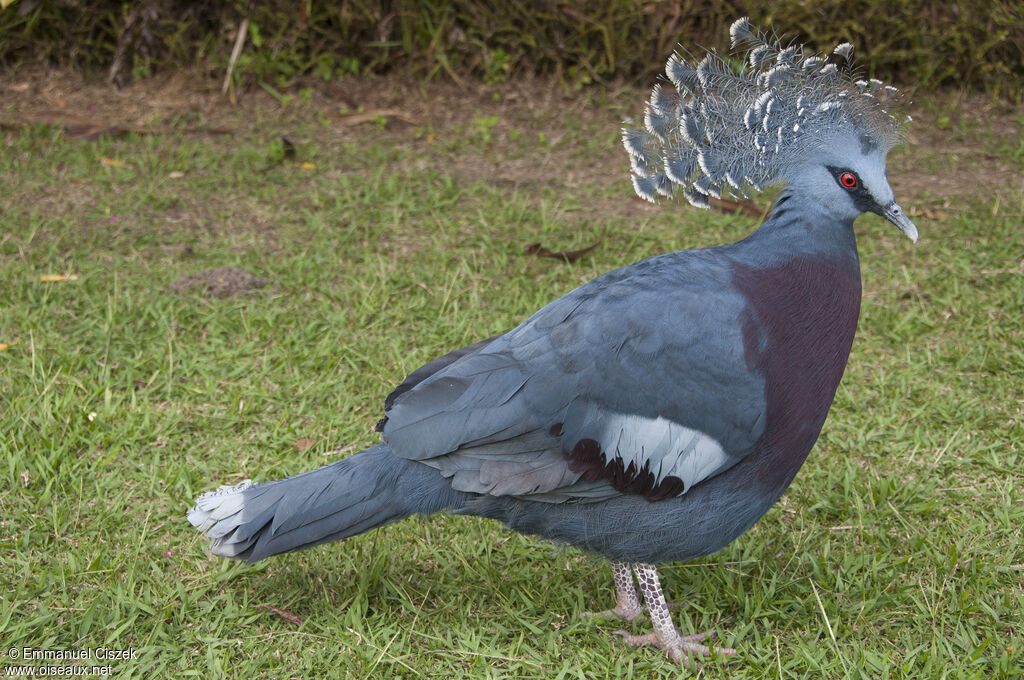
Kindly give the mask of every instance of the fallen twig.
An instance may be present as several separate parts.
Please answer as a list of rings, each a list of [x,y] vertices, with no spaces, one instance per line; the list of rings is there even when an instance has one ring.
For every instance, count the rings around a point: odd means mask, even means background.
[[[738,201],[709,197],[709,202],[711,206],[728,213],[734,214],[738,212],[745,215],[758,218],[763,218],[767,216],[767,211],[759,207],[751,201]]]
[[[375,121],[379,119],[395,119],[413,125],[419,124],[418,119],[400,110],[392,109],[371,109],[355,113],[342,115],[337,118],[337,122],[342,125],[348,126],[352,126]]]

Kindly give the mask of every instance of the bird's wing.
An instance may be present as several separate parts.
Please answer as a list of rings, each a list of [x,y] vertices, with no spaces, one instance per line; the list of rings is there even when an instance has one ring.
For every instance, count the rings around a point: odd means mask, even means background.
[[[489,338],[450,352],[425,364],[413,372],[387,395],[384,406],[386,414],[390,409],[397,398],[423,381],[427,378],[461,358],[475,354],[500,335]],[[376,426],[377,432],[382,431],[387,419],[386,415]]]
[[[764,377],[746,365],[745,342],[757,341],[741,295],[731,285],[729,267],[705,250],[656,257],[602,276],[544,307],[515,330],[434,361],[406,380],[413,385],[390,400],[381,436],[397,455],[437,467],[459,490],[553,501],[597,499],[624,492],[641,493],[653,500],[674,496],[729,467],[750,452],[765,426]]]

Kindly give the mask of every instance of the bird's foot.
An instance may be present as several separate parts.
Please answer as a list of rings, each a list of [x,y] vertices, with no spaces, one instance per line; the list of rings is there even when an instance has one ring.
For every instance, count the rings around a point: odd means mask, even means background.
[[[680,664],[684,662],[691,663],[700,669],[700,664],[693,661],[692,656],[710,656],[712,652],[711,648],[699,643],[703,640],[714,635],[714,631],[704,632],[687,636],[681,635],[677,629],[674,635],[665,640],[654,631],[643,635],[632,635],[620,630],[614,632],[622,637],[625,643],[635,647],[652,646],[659,648],[672,661]],[[734,654],[736,650],[731,648],[718,647],[713,651],[717,654],[728,655]]]
[[[611,618],[616,617],[627,622],[632,622],[643,617],[643,611],[642,606],[638,603],[632,604],[619,602],[614,608],[598,612],[585,612],[583,616],[597,618]]]

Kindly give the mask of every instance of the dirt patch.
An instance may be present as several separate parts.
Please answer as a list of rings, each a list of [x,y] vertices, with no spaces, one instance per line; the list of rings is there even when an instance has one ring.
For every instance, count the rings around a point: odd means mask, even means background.
[[[197,292],[206,297],[228,298],[233,297],[248,296],[267,285],[269,280],[257,276],[246,270],[235,267],[220,267],[181,277],[170,286],[171,291],[178,294]]]

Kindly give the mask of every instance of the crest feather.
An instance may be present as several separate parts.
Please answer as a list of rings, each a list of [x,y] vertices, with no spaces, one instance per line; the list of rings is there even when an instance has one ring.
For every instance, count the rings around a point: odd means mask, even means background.
[[[673,54],[669,59],[666,65],[666,74],[670,81],[680,94],[693,91],[699,86],[699,79],[696,71],[693,67],[682,60],[677,54]]]
[[[708,196],[742,196],[785,181],[809,154],[818,152],[823,139],[833,134],[852,132],[884,151],[898,142],[908,118],[900,107],[900,91],[877,80],[853,80],[853,44],[841,43],[829,54],[806,54],[803,44],[783,44],[773,31],[770,37],[742,17],[730,25],[730,43],[738,60],[728,60],[711,50],[698,60],[674,54],[668,59],[664,70],[675,91],[656,85],[645,107],[644,129],[623,129],[623,144],[631,160],[634,187],[639,196],[651,201],[674,194],[678,184],[684,197],[695,207],[708,207]]]
[[[840,44],[833,50],[833,54],[841,59],[845,62],[849,62],[852,61],[852,55],[855,47],[849,42],[845,42]]]
[[[734,22],[730,27],[731,46],[734,50],[741,45],[756,40],[756,36],[748,17],[741,17]]]

